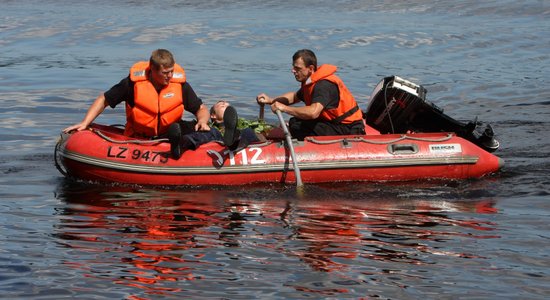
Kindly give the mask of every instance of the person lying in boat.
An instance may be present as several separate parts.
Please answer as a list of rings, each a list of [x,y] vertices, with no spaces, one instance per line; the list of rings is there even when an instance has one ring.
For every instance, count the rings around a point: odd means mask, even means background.
[[[302,84],[297,92],[288,92],[273,99],[264,93],[259,94],[256,99],[259,105],[269,104],[274,112],[279,110],[292,116],[289,121],[289,131],[293,137],[302,140],[307,136],[365,134],[365,130],[362,112],[359,108],[353,96],[339,77],[335,75],[337,67],[329,64],[324,64],[318,67],[316,55],[311,50],[305,49],[296,52],[293,56],[292,72],[296,80]],[[297,107],[290,106],[301,101],[305,102],[305,106]]]
[[[266,142],[266,136],[274,127],[261,120],[250,121],[239,117],[235,108],[228,102],[224,100],[220,100],[213,105],[210,109],[211,126],[220,131],[220,134],[224,136],[223,141],[230,149],[241,149],[253,143]]]
[[[199,145],[222,138],[218,130],[212,130],[209,125],[209,112],[186,79],[184,69],[176,63],[172,53],[165,49],[157,49],[152,52],[149,61],[141,61],[134,64],[130,69],[129,75],[107,91],[98,96],[88,110],[84,118],[81,122],[65,128],[63,132],[67,133],[74,130],[80,131],[85,129],[104,111],[107,106],[114,108],[122,102],[126,102],[126,122],[124,134],[131,137],[150,138],[168,137],[171,145],[171,156],[177,160],[185,149],[196,149]],[[196,116],[196,121],[187,121],[181,120],[185,110]]]

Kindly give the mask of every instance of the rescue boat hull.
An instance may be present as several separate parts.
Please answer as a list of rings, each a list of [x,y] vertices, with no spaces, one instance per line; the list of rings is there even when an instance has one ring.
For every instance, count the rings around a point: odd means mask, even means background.
[[[170,143],[159,141],[136,140],[124,136],[119,128],[94,124],[90,129],[62,136],[56,147],[56,160],[62,173],[69,177],[99,182],[147,185],[236,185],[256,183],[294,183],[296,179],[290,153],[283,140],[269,140],[265,143],[252,145],[234,152],[216,142],[207,143],[192,151],[185,151],[179,161],[169,157]],[[420,133],[416,134],[395,134],[352,136],[310,137],[293,145],[302,180],[305,184],[345,181],[403,181],[425,179],[460,179],[477,178],[498,171],[504,162],[498,157],[451,133]]]

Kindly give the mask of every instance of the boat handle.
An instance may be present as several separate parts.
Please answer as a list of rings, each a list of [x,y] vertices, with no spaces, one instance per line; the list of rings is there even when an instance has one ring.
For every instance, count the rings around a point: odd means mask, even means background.
[[[388,151],[389,153],[394,155],[411,154],[415,154],[419,152],[419,149],[417,144],[392,144],[388,145]]]

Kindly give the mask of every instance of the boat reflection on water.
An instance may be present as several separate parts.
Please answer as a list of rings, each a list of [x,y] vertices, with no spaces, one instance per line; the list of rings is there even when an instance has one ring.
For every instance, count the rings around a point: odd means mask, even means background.
[[[171,282],[196,279],[192,270],[202,265],[200,252],[190,256],[185,254],[186,250],[193,248],[219,247],[217,233],[207,230],[223,221],[218,208],[224,205],[216,204],[215,193],[202,192],[198,194],[163,191],[139,191],[128,188],[104,188],[92,186],[82,189],[60,191],[57,197],[66,201],[66,206],[60,211],[61,221],[57,229],[59,242],[76,251],[91,254],[82,256],[78,254],[78,259],[70,264],[87,272],[86,277],[108,278],[116,283],[144,289],[153,294],[180,291],[177,287],[164,286],[163,282]]]
[[[265,201],[260,204],[242,204],[248,209],[252,205],[253,209],[273,220],[279,216],[291,233],[284,238],[292,241],[275,250],[298,257],[309,265],[315,270],[324,271],[346,270],[355,265],[354,260],[364,259],[397,262],[409,264],[418,264],[433,263],[420,257],[419,253],[460,257],[482,257],[482,255],[462,252],[446,251],[434,244],[451,240],[456,236],[464,236],[468,238],[499,238],[490,232],[497,226],[493,222],[469,218],[465,219],[449,215],[456,213],[492,214],[497,212],[493,201],[452,201],[377,199],[354,201],[340,199],[318,200],[301,200],[287,203],[287,208],[282,212],[276,201]]]
[[[311,272],[338,272],[348,278],[356,278],[362,274],[388,276],[388,270],[405,270],[412,265],[438,265],[438,256],[461,258],[483,258],[483,254],[461,251],[461,239],[490,239],[499,237],[491,233],[497,225],[481,216],[498,212],[492,200],[442,200],[438,197],[413,198],[409,197],[379,197],[375,194],[350,195],[356,200],[344,199],[339,193],[318,186],[299,200],[285,191],[259,190],[254,188],[235,192],[223,190],[148,190],[123,187],[81,186],[65,182],[58,189],[57,198],[63,201],[58,213],[59,221],[55,229],[58,242],[70,249],[66,264],[91,278],[106,280],[142,291],[149,295],[170,294],[191,290],[201,281],[204,289],[212,283],[223,289],[223,284],[246,277],[251,267],[256,269],[260,278],[268,274],[280,277],[287,287],[304,292],[312,291],[312,286],[284,278],[291,275],[280,270],[303,270],[305,262]],[[331,293],[346,293],[345,288],[331,291]]]

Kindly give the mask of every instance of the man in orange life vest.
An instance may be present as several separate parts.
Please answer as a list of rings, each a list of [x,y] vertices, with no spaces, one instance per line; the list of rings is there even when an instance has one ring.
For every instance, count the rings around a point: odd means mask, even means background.
[[[288,92],[274,99],[263,93],[259,94],[256,99],[259,104],[269,104],[274,112],[279,110],[292,116],[289,121],[289,130],[293,137],[302,140],[307,136],[334,135],[365,134],[365,129],[362,114],[353,96],[339,77],[335,75],[337,67],[332,65],[324,64],[317,68],[317,58],[311,50],[305,49],[296,52],[293,56],[293,66],[292,71],[297,81],[301,82],[301,88],[296,92]],[[296,107],[289,106],[303,100],[306,106]]]
[[[155,138],[166,137],[170,138],[172,158],[178,159],[186,149],[195,149],[200,145],[213,140],[222,140],[219,130],[211,129],[208,124],[210,116],[209,111],[186,80],[184,69],[176,63],[170,51],[163,49],[158,49],[152,52],[149,61],[138,62],[131,67],[129,76],[123,79],[106,92],[99,95],[89,109],[81,122],[66,128],[62,131],[84,130],[103,112],[107,105],[113,108],[121,102],[126,101],[126,118],[125,135],[135,137]],[[185,121],[181,120],[184,110],[193,113],[197,121]]]

